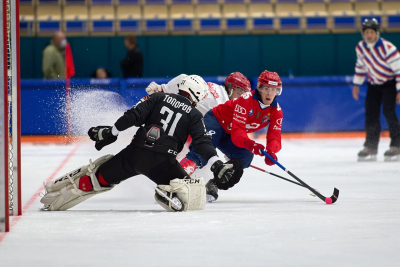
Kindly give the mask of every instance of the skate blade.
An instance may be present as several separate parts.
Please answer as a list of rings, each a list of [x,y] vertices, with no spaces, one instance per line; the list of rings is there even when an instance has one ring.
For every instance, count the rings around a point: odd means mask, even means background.
[[[385,162],[396,162],[400,161],[400,155],[395,155],[397,156],[385,156],[384,159]]]
[[[42,211],[50,211],[50,205],[44,205],[43,207],[38,210]]]
[[[208,203],[212,203],[212,202],[216,201],[215,197],[214,197],[211,195],[207,194],[206,196],[206,200]]]
[[[166,206],[170,206],[168,205],[171,204],[171,209],[175,211],[179,212],[184,210],[184,205],[178,197],[174,194],[173,194],[172,198],[168,197],[166,191],[160,189],[156,187],[155,189],[158,195],[158,196],[163,198]],[[157,201],[158,201],[157,197],[156,200]]]
[[[376,155],[370,155],[372,156],[364,157],[358,157],[358,162],[370,162],[377,161],[377,159]]]

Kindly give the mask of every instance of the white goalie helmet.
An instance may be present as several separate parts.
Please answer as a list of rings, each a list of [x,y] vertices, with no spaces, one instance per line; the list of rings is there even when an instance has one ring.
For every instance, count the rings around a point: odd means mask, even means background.
[[[200,102],[207,97],[208,93],[208,86],[206,82],[205,82],[203,78],[197,75],[190,75],[186,77],[185,77],[178,86],[179,90],[189,96],[194,106],[195,106]]]

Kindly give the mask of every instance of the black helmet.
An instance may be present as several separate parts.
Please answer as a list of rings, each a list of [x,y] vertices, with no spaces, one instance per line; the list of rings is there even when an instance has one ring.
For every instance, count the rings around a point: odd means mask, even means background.
[[[370,19],[365,19],[362,24],[362,29],[363,33],[366,29],[372,29],[376,31],[377,33],[379,30],[379,22],[374,18]]]

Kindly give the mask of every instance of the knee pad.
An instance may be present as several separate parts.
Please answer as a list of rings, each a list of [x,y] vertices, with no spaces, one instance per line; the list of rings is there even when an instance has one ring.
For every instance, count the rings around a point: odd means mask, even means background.
[[[216,184],[218,188],[219,189],[223,190],[227,190],[232,187],[239,182],[243,174],[243,165],[240,159],[230,159],[227,163],[233,164],[234,173],[233,173],[232,177],[228,182],[222,183],[220,181],[216,180]]]

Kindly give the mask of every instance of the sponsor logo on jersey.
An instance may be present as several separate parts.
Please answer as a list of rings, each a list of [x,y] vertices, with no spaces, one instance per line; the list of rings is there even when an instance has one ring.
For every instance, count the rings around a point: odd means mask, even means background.
[[[249,112],[249,116],[248,114],[249,117],[253,115],[253,110],[252,108]]]
[[[281,118],[279,120],[278,118],[276,122],[280,127],[282,124],[282,120],[284,119]]]
[[[235,112],[245,115],[247,113],[245,108],[241,107],[240,105],[236,105],[235,110]]]
[[[211,130],[206,133],[207,136],[211,136],[216,133],[214,130]]]
[[[281,130],[281,128],[280,128],[276,125],[274,125],[273,129],[276,130]]]
[[[237,114],[234,114],[235,117],[242,120],[246,121],[246,118]]]
[[[246,129],[258,129],[260,125],[261,124],[254,123],[250,123],[252,124],[246,124]]]
[[[270,117],[266,115],[266,117],[265,115],[262,119],[262,123],[268,123],[270,121]]]
[[[213,83],[208,82],[207,85],[208,85],[208,89],[215,99],[218,99],[219,97],[219,95],[213,86]]]
[[[177,155],[177,151],[171,150],[173,149],[168,149],[168,153],[175,155]]]
[[[234,120],[242,124],[245,124],[246,122],[236,117],[233,117],[233,121]]]
[[[257,120],[258,119],[262,113],[260,112],[259,111],[256,115]]]
[[[242,122],[240,123],[245,124],[245,127],[247,129],[258,129],[260,126],[260,124],[256,123],[246,124],[244,123],[246,122]],[[232,129],[232,122],[229,127],[228,125],[227,127],[226,127],[228,131],[231,131]],[[234,118],[235,120],[241,122],[238,119]]]

